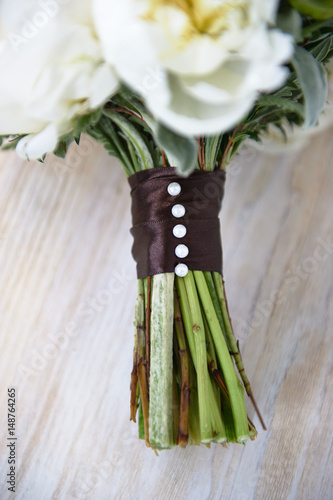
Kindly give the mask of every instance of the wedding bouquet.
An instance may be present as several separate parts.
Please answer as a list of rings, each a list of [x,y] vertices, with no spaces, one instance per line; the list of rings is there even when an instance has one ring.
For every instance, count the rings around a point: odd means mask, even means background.
[[[333,6],[331,0],[170,0],[32,0],[28,2],[0,0],[0,144],[3,150],[15,148],[21,158],[43,160],[48,152],[64,158],[72,140],[79,144],[81,133],[89,134],[122,164],[131,187],[134,244],[132,252],[137,264],[138,294],[135,318],[135,333],[130,391],[130,419],[138,422],[139,436],[153,449],[167,449],[176,445],[244,442],[257,436],[257,431],[246,413],[244,393],[250,397],[264,428],[244,367],[229,315],[222,271],[222,253],[218,215],[222,202],[227,166],[246,139],[260,141],[264,133],[273,126],[284,136],[286,126],[308,128],[316,125],[327,100],[327,64],[333,53]]]

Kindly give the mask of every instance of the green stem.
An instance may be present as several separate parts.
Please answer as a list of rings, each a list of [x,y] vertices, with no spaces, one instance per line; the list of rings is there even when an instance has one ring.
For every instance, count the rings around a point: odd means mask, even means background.
[[[220,305],[219,298],[219,297],[216,290],[214,280],[211,272],[204,272],[204,274],[209,291],[210,295],[212,301],[214,306],[215,312],[219,321],[220,326],[227,344],[229,351],[231,350],[231,349],[224,322],[224,320]]]
[[[266,430],[266,426],[262,417],[259,409],[254,397],[250,383],[248,378],[246,374],[242,358],[239,349],[232,327],[229,313],[226,298],[223,279],[219,273],[215,272],[213,276],[221,308],[227,337],[230,347],[233,356],[239,373],[242,379],[247,394],[251,400],[257,413],[262,426],[264,430]]]
[[[191,392],[190,387],[189,357],[187,349],[183,323],[182,320],[179,302],[176,289],[174,295],[175,300],[174,304],[175,310],[175,330],[178,344],[181,372],[181,387],[180,410],[177,444],[185,448],[188,441],[189,423],[190,397]]]
[[[137,152],[139,160],[141,164],[141,169],[150,169],[154,168],[154,164],[148,148],[139,132],[131,122],[116,112],[105,109],[103,112],[103,114],[113,121],[124,132],[128,138],[132,143]]]
[[[206,346],[204,326],[200,308],[200,306],[192,271],[188,271],[190,272],[183,278],[186,290],[191,315],[192,329],[194,339],[196,356],[196,367],[198,387],[199,411],[200,422],[201,442],[209,442],[213,438],[211,424],[211,419],[209,409],[209,400],[210,396],[209,391],[209,377],[207,365]]]
[[[219,370],[217,369],[216,364],[212,358],[208,355],[208,362],[209,370],[221,391],[222,399],[223,413],[225,418],[228,442],[236,440],[234,433],[234,428],[229,395],[221,374]],[[253,439],[257,436],[257,432],[254,426],[248,416],[248,422],[249,428],[250,438]]]
[[[185,284],[184,279],[176,277],[175,281],[181,309],[182,318],[189,347],[190,353],[195,369],[197,368],[196,352],[194,338],[192,330],[192,323],[191,316]]]
[[[218,359],[229,394],[234,421],[236,437],[238,442],[245,442],[249,437],[249,432],[248,428],[244,397],[244,390],[236,374],[232,360],[229,353],[228,348],[222,333],[209,292],[203,272],[199,271],[193,271],[195,281],[197,286],[198,292],[207,320],[211,327],[211,331]]]
[[[205,317],[205,315],[203,315],[206,336],[207,356],[208,360],[212,358],[217,366],[216,356],[213,339],[212,338],[209,326]],[[213,382],[213,387],[217,403],[219,403],[218,404],[220,408],[220,393],[219,388],[215,385],[217,384]]]
[[[144,283],[141,278],[138,282],[138,294],[136,310],[136,320],[137,342],[137,356],[138,378],[140,390],[140,396],[144,426],[145,441],[147,446],[150,447],[149,438],[149,430],[148,425],[149,417],[148,388],[145,361],[145,334],[144,321],[145,317],[144,312]]]
[[[172,410],[173,392],[172,388],[173,384],[173,334],[174,312],[173,306],[174,280],[174,273],[166,273],[153,276],[152,283],[151,315],[150,336],[151,345],[150,362],[150,390],[149,413],[149,431],[150,441],[156,448],[163,449],[171,448],[173,445],[173,417]]]
[[[191,395],[190,402],[189,425],[189,440],[190,444],[198,445],[201,443],[200,428],[199,406],[198,395],[196,371],[197,362],[196,357],[194,338],[192,330],[192,325],[190,312],[184,280],[176,276],[175,282],[180,306],[183,324],[190,353],[190,357],[191,361],[189,366],[190,370],[190,381]]]
[[[221,413],[221,403],[217,401],[212,382],[211,378],[208,375],[208,387],[209,403],[209,407],[211,415],[212,431],[213,436],[212,441],[220,443],[225,442],[227,438],[226,433],[225,425]]]
[[[200,415],[206,408],[210,416],[210,421],[212,426],[211,439],[218,442],[222,442],[226,440],[225,428],[220,410],[220,400],[217,398],[213,388],[213,384],[208,374],[206,381],[206,393],[201,389],[200,394],[198,389],[199,383],[200,366],[197,360],[197,356],[195,336],[193,330],[193,323],[190,305],[184,278],[180,278],[176,277],[176,284],[181,310],[182,318],[192,361],[195,368],[195,372],[190,370],[191,390],[190,419],[190,435],[191,441],[197,441],[199,437],[193,438],[193,434],[198,437],[198,430],[195,426],[198,421],[202,422]],[[194,279],[192,283],[193,293],[197,300],[197,306],[201,316],[204,328],[204,319],[201,314]],[[205,405],[205,408],[200,410],[200,405]],[[202,372],[206,373],[205,369],[201,367]],[[201,396],[205,393],[205,397]]]
[[[135,333],[133,353],[133,366],[131,375],[130,390],[131,395],[130,400],[130,420],[136,422],[136,417],[138,398],[138,393],[137,389],[138,385],[138,375],[137,352],[138,336],[137,331]]]

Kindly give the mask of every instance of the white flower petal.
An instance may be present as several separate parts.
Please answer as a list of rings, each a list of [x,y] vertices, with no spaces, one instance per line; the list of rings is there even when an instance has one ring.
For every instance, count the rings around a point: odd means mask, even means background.
[[[231,59],[216,71],[206,76],[202,79],[193,77],[182,77],[181,83],[186,92],[196,99],[212,104],[214,103],[219,104],[231,102],[232,100],[244,97],[257,88],[256,86],[249,86],[248,81],[248,77],[251,69],[250,64],[246,61]]]
[[[185,3],[142,0],[94,0],[94,15],[97,32],[101,38],[105,57],[115,68],[121,80],[141,95],[157,119],[182,134],[192,135],[217,133],[230,129],[250,110],[259,91],[274,89],[282,84],[288,71],[280,65],[288,60],[292,52],[292,37],[275,30],[269,29],[274,22],[279,0],[244,0],[241,7],[227,0],[204,0],[193,3],[193,9],[190,14]],[[226,8],[218,10],[222,5]]]
[[[54,150],[58,142],[58,132],[56,127],[54,124],[50,124],[43,130],[37,134],[31,134],[21,139],[18,143],[16,148],[17,154],[21,157],[25,159],[38,159],[42,157],[45,153],[50,152]]]
[[[269,40],[270,44],[271,52],[269,56],[270,62],[279,65],[288,62],[292,56],[294,51],[294,41],[292,36],[284,33],[278,30],[269,30]]]
[[[263,18],[272,24],[276,23],[275,22],[276,16],[279,5],[279,0],[253,0],[254,8],[261,12]]]
[[[207,36],[200,36],[195,39],[186,49],[175,54],[171,57],[167,57],[167,54],[164,58],[165,67],[169,70],[178,74],[189,75],[200,75],[210,73],[217,69],[222,62],[228,57],[228,52],[226,48],[219,40],[215,40]]]
[[[56,144],[55,132],[71,132],[76,114],[87,113],[105,101],[117,88],[117,79],[112,69],[105,66],[102,55],[102,49],[92,23],[91,0],[71,0],[67,2],[55,0],[17,0],[13,2],[6,0],[0,0],[0,23],[1,34],[6,37],[0,42],[0,74],[6,76],[0,79],[0,131],[1,135],[16,134],[36,134],[38,135],[23,139],[18,148],[21,154],[25,155],[25,150],[33,157],[41,155],[50,150],[48,144]],[[43,143],[46,148],[43,152]]]
[[[96,28],[103,45],[105,59],[113,64],[121,80],[145,98],[152,96],[164,103],[169,101],[169,94],[165,70],[158,60],[154,45],[151,41],[144,22],[137,22],[137,16],[140,12],[138,5],[129,0],[123,0],[119,3],[115,0],[94,0],[94,13]],[[126,24],[126,34],[124,37],[124,28]]]
[[[96,108],[102,104],[105,101],[113,94],[117,91],[119,85],[118,80],[114,73],[109,65],[103,64],[98,67],[93,76],[91,82],[91,86],[89,102],[91,108]]]
[[[237,99],[237,101],[220,105],[212,104],[198,100],[187,94],[183,90],[180,83],[173,77],[171,82],[172,94],[172,101],[169,106],[161,106],[160,103],[153,100],[148,100],[147,105],[154,115],[156,119],[164,124],[169,128],[182,135],[189,136],[209,135],[218,133],[222,130],[228,130],[237,124],[240,119],[244,117],[251,108],[255,100],[256,94],[247,95],[244,99]]]

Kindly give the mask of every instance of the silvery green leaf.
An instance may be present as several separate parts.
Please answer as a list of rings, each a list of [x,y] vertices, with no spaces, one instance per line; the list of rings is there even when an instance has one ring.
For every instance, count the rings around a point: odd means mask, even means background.
[[[277,17],[277,27],[286,33],[291,34],[296,41],[301,41],[303,37],[302,37],[301,33],[302,25],[302,18],[298,11],[294,9],[291,9],[286,12],[281,12]]]
[[[297,74],[298,82],[304,96],[305,106],[305,116],[304,127],[309,128],[317,124],[320,115],[326,103],[328,89],[327,84],[327,74],[325,69],[322,64],[315,59],[311,54],[300,46],[296,46],[294,54],[291,62]]]
[[[115,123],[121,128],[128,138],[132,143],[136,151],[137,151],[138,157],[142,166],[142,169],[149,169],[154,168],[154,164],[149,151],[145,143],[140,134],[133,124],[132,124],[117,112],[108,110],[104,110],[104,115],[111,119]]]
[[[311,49],[310,50],[311,54],[319,61],[321,61],[325,60],[325,59],[332,48],[333,46],[333,38],[329,36],[327,36],[327,37],[317,44]]]
[[[168,158],[170,165],[177,167],[179,175],[186,177],[194,170],[196,164],[198,152],[198,146],[196,141],[194,138],[184,137],[177,134],[160,124],[157,125],[156,132],[156,139],[159,145],[165,152]]]
[[[301,104],[290,99],[282,98],[278,96],[274,95],[268,95],[266,96],[261,96],[258,100],[258,106],[264,107],[269,106],[273,106],[278,108],[285,113],[294,113],[304,119],[304,106]]]
[[[209,171],[213,171],[215,168],[215,166],[217,154],[219,150],[222,139],[222,135],[214,135],[216,136],[207,137],[205,141],[205,160],[206,170]]]

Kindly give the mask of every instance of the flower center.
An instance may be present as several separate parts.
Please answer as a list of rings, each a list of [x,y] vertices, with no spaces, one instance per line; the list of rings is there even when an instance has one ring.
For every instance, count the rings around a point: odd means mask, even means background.
[[[187,16],[187,24],[183,34],[191,37],[196,34],[203,34],[208,35],[214,38],[220,36],[223,31],[227,30],[236,23],[239,28],[246,23],[247,17],[248,1],[244,0],[233,0],[229,1],[217,0],[149,0],[149,9],[143,17],[147,20],[157,21],[161,19],[159,15],[165,8],[178,10]]]

